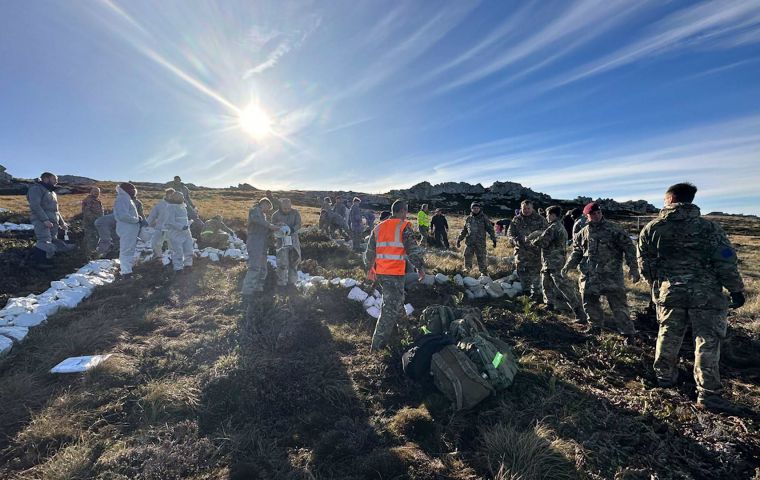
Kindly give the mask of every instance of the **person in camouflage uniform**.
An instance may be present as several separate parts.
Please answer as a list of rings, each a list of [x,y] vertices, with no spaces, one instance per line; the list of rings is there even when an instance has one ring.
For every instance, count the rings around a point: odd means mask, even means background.
[[[487,263],[486,236],[490,236],[495,249],[497,242],[494,229],[489,218],[482,211],[482,205],[478,202],[471,203],[471,214],[465,220],[465,224],[457,239],[456,247],[460,248],[462,239],[467,244],[463,253],[465,269],[469,271],[472,267],[472,260],[473,254],[476,258],[481,275],[488,275]]]
[[[520,213],[514,217],[507,230],[507,235],[514,248],[516,270],[524,292],[537,302],[542,302],[544,297],[541,288],[541,256],[540,249],[531,243],[528,238],[533,232],[543,232],[548,226],[546,219],[534,212],[533,202],[524,199],[521,203]]]
[[[744,304],[744,284],[738,271],[736,254],[726,235],[717,223],[701,218],[699,207],[691,203],[698,189],[689,183],[672,185],[666,192],[664,207],[657,218],[644,227],[639,238],[639,263],[642,274],[651,287],[652,299],[655,303],[659,328],[655,354],[654,369],[659,385],[666,388],[676,384],[678,355],[687,327],[691,325],[695,346],[694,376],[698,393],[697,405],[702,408],[733,413],[737,409],[721,397],[722,389],[719,371],[720,348],[727,329],[727,313],[729,302],[722,288],[729,290],[732,301],[731,307],[737,308]]]
[[[54,266],[50,262],[56,252],[72,250],[73,246],[66,243],[58,238],[59,229],[68,230],[68,226],[59,211],[57,196],[55,192],[55,187],[57,183],[57,176],[49,172],[45,172],[28,188],[27,197],[30,209],[30,220],[34,227],[36,242],[32,255],[32,261],[37,268],[45,269]]]
[[[247,250],[249,256],[247,264],[248,268],[241,289],[242,296],[247,308],[248,319],[253,313],[255,303],[261,300],[260,295],[263,291],[264,285],[267,275],[267,251],[271,233],[281,228],[267,221],[267,215],[271,212],[272,206],[271,201],[267,198],[262,198],[257,205],[249,209],[248,224]]]
[[[103,215],[104,211],[102,203],[99,199],[100,188],[96,187],[92,187],[89,194],[82,202],[82,221],[84,233],[84,239],[83,244],[85,251],[90,252],[96,248],[99,238],[97,230],[95,226],[95,221]]]
[[[383,295],[383,302],[380,313],[372,339],[371,350],[376,351],[389,346],[396,347],[400,346],[398,331],[405,313],[404,309],[405,287],[405,265],[399,271],[394,274],[384,274],[380,269],[376,277]],[[408,204],[402,200],[396,200],[392,206],[392,217],[382,222],[373,229],[366,249],[364,258],[365,264],[369,271],[369,277],[373,278],[376,267],[376,260],[382,259],[386,255],[377,252],[378,248],[386,248],[378,239],[380,229],[395,228],[393,224],[398,223],[397,228],[401,229],[408,213]],[[420,281],[425,275],[423,257],[423,249],[417,244],[411,223],[407,222],[400,233],[401,241],[406,259],[417,271]]]
[[[273,224],[281,227],[288,226],[290,230],[290,234],[288,236],[290,240],[287,245],[285,238],[276,238],[277,278],[277,282],[279,289],[294,288],[298,279],[297,272],[297,267],[301,259],[301,248],[298,233],[302,224],[300,212],[292,208],[292,204],[290,198],[280,198],[280,209],[273,214],[272,219]]]
[[[572,252],[561,272],[564,276],[569,269],[578,267],[580,274],[579,286],[584,310],[590,324],[588,332],[599,332],[604,325],[604,314],[599,297],[605,296],[612,312],[615,325],[619,332],[630,338],[636,333],[631,319],[627,302],[622,263],[624,257],[629,269],[629,276],[634,283],[640,280],[636,256],[636,249],[628,233],[618,225],[603,218],[600,205],[594,202],[585,205],[584,212],[590,222],[573,238]]]
[[[558,206],[549,206],[546,211],[549,227],[542,232],[534,232],[528,236],[531,244],[541,249],[541,279],[544,295],[544,301],[549,305],[557,305],[561,302],[566,303],[575,314],[578,322],[585,322],[585,316],[575,287],[568,278],[560,274],[566,260],[567,232],[561,220],[562,209]]]
[[[229,248],[229,242],[230,236],[234,236],[234,231],[225,224],[222,215],[217,215],[204,222],[202,231],[199,240],[199,245],[201,248],[210,247],[221,249],[225,249]]]

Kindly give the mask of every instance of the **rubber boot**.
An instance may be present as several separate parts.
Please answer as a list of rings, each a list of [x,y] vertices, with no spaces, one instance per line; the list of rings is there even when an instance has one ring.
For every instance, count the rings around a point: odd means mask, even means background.
[[[46,270],[54,267],[53,263],[47,257],[47,253],[43,250],[36,247],[33,250],[31,257],[31,263],[33,267],[42,270]]]

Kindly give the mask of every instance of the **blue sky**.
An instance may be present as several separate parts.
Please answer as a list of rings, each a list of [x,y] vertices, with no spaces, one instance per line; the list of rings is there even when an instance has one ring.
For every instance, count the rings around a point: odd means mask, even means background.
[[[760,1],[463,1],[281,1],[76,1],[9,0],[0,3],[0,162],[17,176],[34,177],[44,170],[104,179],[164,181],[176,174],[197,185],[224,186],[247,182],[261,188],[352,189],[374,193],[410,186],[420,181],[517,182],[559,198],[582,196],[647,199],[659,206],[664,188],[677,181],[690,180],[699,186],[698,202],[704,209],[760,214]],[[253,102],[271,118],[271,134],[254,137],[240,129],[239,113]]]

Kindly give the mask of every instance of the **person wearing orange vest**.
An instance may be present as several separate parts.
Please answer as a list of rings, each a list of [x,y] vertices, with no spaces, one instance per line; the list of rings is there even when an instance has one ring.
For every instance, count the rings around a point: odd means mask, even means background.
[[[423,249],[416,242],[411,222],[407,221],[408,205],[404,200],[396,200],[392,206],[392,216],[376,226],[371,234],[365,254],[365,263],[369,270],[369,277],[376,276],[383,296],[383,302],[372,340],[371,351],[376,351],[389,346],[399,347],[398,325],[404,313],[404,291],[407,260],[416,269],[420,282],[424,277]]]

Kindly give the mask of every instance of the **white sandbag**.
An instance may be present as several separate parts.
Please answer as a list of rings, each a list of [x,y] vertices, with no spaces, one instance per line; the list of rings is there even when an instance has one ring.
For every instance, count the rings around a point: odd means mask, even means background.
[[[504,293],[510,298],[515,298],[520,292],[520,291],[515,289],[511,286],[509,286],[509,288],[504,288]]]
[[[30,310],[27,307],[18,305],[13,305],[11,306],[6,306],[4,309],[0,310],[0,317],[16,316],[22,314],[26,313]]]
[[[371,307],[375,306],[376,300],[376,298],[372,296],[368,296],[363,302],[363,306],[365,310]]]
[[[371,316],[376,319],[379,318],[380,314],[380,310],[381,309],[376,306],[374,306],[367,309],[366,310],[367,313]]]
[[[449,283],[450,279],[447,275],[441,273],[437,273],[435,276],[435,282],[439,284],[445,284]]]
[[[209,254],[209,252],[205,250],[201,252],[200,253],[200,257],[203,258],[208,258]]]
[[[326,280],[323,276],[316,275],[318,276],[316,276],[310,277],[310,281],[313,283],[317,283],[321,284],[327,281]]]
[[[35,313],[38,313],[48,317],[58,312],[61,306],[57,301],[49,302],[50,303],[41,304],[35,309]]]
[[[411,304],[408,303],[404,305],[406,315],[410,315],[414,312],[414,308],[413,307]]]
[[[492,282],[489,284],[485,285],[484,289],[489,296],[493,298],[498,298],[502,297],[505,293],[501,285],[497,282]]]
[[[458,274],[456,274],[453,279],[454,283],[459,286],[464,286],[464,283],[462,275]]]
[[[213,262],[219,262],[220,260],[220,258],[218,254],[214,252],[212,252],[208,254],[208,258]]]
[[[351,290],[348,295],[348,298],[355,301],[362,302],[368,297],[368,294],[358,287],[354,286]]]
[[[493,281],[490,277],[485,275],[481,275],[478,280],[479,281],[481,285],[486,285],[492,283]]]
[[[359,283],[355,280],[350,278],[345,278],[341,280],[340,281],[340,286],[344,288],[350,288],[355,286]]]
[[[164,254],[162,257],[162,263],[164,266],[168,266],[171,262],[171,258],[170,255]]]
[[[224,256],[226,257],[233,258],[238,258],[242,256],[242,252],[240,249],[234,248],[229,248],[224,252]]]
[[[15,317],[13,320],[13,326],[29,327],[33,327],[37,326],[46,321],[47,317],[42,313],[38,311],[33,313],[24,313]]]
[[[58,302],[62,308],[66,308],[71,309],[76,307],[80,303],[84,300],[85,296],[85,292],[70,290],[71,291],[62,292]]]
[[[14,342],[10,339],[4,336],[0,336],[0,357],[7,355],[11,350],[13,346]]]
[[[340,278],[333,278],[330,282],[330,284],[335,285],[337,285],[336,286],[340,284],[341,280]]]
[[[65,290],[69,288],[71,288],[63,281],[57,280],[59,281],[54,281],[50,282],[51,288],[58,290]]]
[[[4,327],[0,327],[0,335],[7,337],[18,343],[24,340],[28,334],[29,328],[21,326],[6,326]]]
[[[96,366],[109,358],[111,354],[105,355],[86,356],[78,357],[70,357],[61,362],[50,370],[51,373],[77,373],[84,372]]]
[[[468,288],[473,288],[481,285],[481,283],[477,279],[468,276],[463,278],[463,285]]]
[[[512,289],[514,289],[518,292],[522,292],[522,283],[517,281],[512,283]]]
[[[514,272],[508,276],[507,279],[510,283],[517,281],[519,278],[517,272]]]
[[[435,276],[430,274],[425,274],[425,275],[421,283],[427,286],[432,286],[436,283]]]
[[[7,231],[6,227],[4,225],[0,224],[0,233],[3,232]]]

